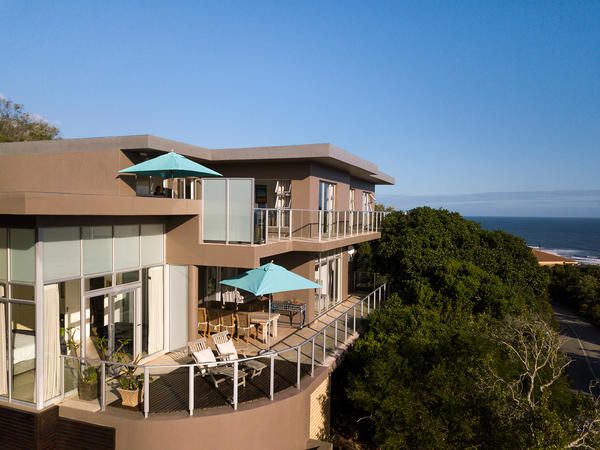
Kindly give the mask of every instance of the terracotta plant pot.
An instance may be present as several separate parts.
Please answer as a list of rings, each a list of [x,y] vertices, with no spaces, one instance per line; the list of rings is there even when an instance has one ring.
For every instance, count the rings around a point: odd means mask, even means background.
[[[139,403],[139,389],[132,390],[128,390],[120,388],[117,388],[122,400],[122,405],[130,407],[137,407]]]
[[[78,381],[78,397],[83,400],[93,400],[98,398],[98,382],[90,382]]]

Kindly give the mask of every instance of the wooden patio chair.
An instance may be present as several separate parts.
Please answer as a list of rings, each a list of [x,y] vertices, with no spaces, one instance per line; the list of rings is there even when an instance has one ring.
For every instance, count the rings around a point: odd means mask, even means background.
[[[240,337],[245,338],[254,336],[256,338],[257,333],[255,325],[250,322],[250,317],[249,313],[245,312],[240,312],[236,314],[237,328],[237,334],[238,338]]]
[[[222,330],[232,336],[234,336],[236,324],[235,326],[234,313],[232,312],[226,312],[221,315],[221,330]]]
[[[236,349],[236,348],[232,340],[228,337],[227,332],[224,331],[213,335],[212,338],[218,353],[221,358],[226,361],[233,361],[239,359],[238,352],[245,358],[249,357],[246,353],[247,349]],[[240,361],[241,366],[252,371],[251,378],[261,375],[263,369],[267,367],[267,365],[257,360]]]
[[[214,309],[210,309],[208,312],[208,333],[210,334],[217,333],[221,331],[221,318],[219,310]]]
[[[205,307],[199,307],[198,310],[198,333],[204,336],[208,335],[209,325],[207,310]]]

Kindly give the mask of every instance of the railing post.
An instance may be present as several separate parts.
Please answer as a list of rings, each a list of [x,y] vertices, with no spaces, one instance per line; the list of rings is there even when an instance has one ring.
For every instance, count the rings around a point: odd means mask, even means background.
[[[339,211],[336,211],[336,238],[339,238]]]
[[[144,382],[143,386],[144,394],[144,418],[148,418],[150,406],[149,389],[149,371],[147,367],[144,367]]]
[[[278,239],[280,242],[281,238],[281,234],[282,218],[281,209],[277,209],[278,230]]]
[[[301,371],[301,344],[298,348],[297,346],[297,381],[296,386],[297,384],[297,389],[300,389]]]
[[[346,237],[348,224],[347,223],[347,212],[348,211],[344,210],[344,235],[343,233],[344,238]]]
[[[64,368],[66,361],[66,359],[64,355],[60,355],[61,366],[60,369],[60,378],[61,382],[60,389],[60,396],[61,400],[64,400],[65,396],[65,372]]]
[[[344,343],[348,342],[347,341],[348,322],[348,314],[346,311],[345,315],[344,332]]]
[[[293,210],[291,209],[289,209],[289,232],[288,234],[289,240],[292,240],[293,236],[292,237],[293,231],[292,221],[293,215]]]
[[[338,318],[335,319],[334,336],[334,349],[337,348],[338,344]]]
[[[323,355],[322,364],[325,365],[326,355],[326,333],[327,325],[323,330]]]
[[[271,353],[270,360],[270,395],[270,400],[274,400],[274,373],[275,355]]]
[[[102,362],[101,365],[101,410],[104,411],[106,407],[106,385],[105,387],[106,379],[106,366],[105,362]]]
[[[364,316],[364,311],[363,313],[364,307],[364,298],[360,301],[361,313],[361,318],[365,317]]]
[[[315,335],[313,335],[311,344],[312,348],[311,349],[311,372],[310,376],[313,377],[314,377],[314,373],[315,355]]]
[[[357,333],[356,332],[356,306],[354,306],[353,311],[353,334]]]
[[[264,212],[264,223],[263,221],[264,226],[265,244],[268,244],[269,233],[268,232],[269,225],[268,224],[268,209],[265,209]]]
[[[256,209],[252,209],[251,226],[251,239],[252,244],[256,244],[257,243],[255,234],[256,226]],[[202,218],[202,223],[204,223],[204,218]]]
[[[318,241],[321,241],[322,239],[322,223],[323,225],[322,216],[323,210],[319,210],[318,219]]]
[[[370,313],[371,305],[370,306],[371,301],[370,303],[371,298],[371,294],[372,293],[368,294],[367,299],[367,315],[371,314]]]
[[[194,406],[194,366],[190,365],[188,369],[188,373],[189,395],[189,403],[188,407],[190,416],[193,416],[195,404]]]
[[[233,400],[232,398],[233,406],[234,410],[237,410],[238,404],[238,375],[239,363],[236,359],[233,364]]]
[[[332,211],[328,210],[327,215],[327,228],[328,240],[331,240],[331,234],[332,226],[331,222],[333,217]]]

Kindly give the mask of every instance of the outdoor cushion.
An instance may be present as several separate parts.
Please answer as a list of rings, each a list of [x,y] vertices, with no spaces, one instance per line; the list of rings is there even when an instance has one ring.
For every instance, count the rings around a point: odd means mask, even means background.
[[[227,342],[223,343],[216,344],[219,354],[222,355],[225,360],[233,360],[238,359],[237,351],[232,341],[228,340]]]
[[[204,364],[208,367],[213,367],[217,366],[217,362],[215,357],[211,349],[205,349],[200,351],[191,353],[198,364]]]

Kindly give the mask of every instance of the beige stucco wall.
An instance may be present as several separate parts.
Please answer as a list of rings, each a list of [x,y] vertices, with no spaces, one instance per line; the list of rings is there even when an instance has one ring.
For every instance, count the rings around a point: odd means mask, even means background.
[[[107,149],[88,151],[75,151],[51,153],[29,153],[0,155],[0,192],[36,192],[102,195],[117,195],[134,196],[135,192],[132,185],[133,177],[119,177],[118,171],[132,164],[119,148],[112,150]]]
[[[328,376],[321,383],[310,395],[310,408],[309,431],[309,436],[311,439],[322,440],[329,432],[330,410],[329,384],[330,380]]]

